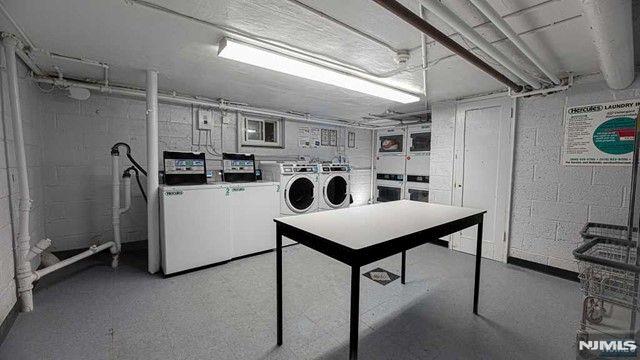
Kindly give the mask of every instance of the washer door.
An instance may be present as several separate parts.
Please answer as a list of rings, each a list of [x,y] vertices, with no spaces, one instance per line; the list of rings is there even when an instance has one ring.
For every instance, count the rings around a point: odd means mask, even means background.
[[[315,185],[308,177],[302,176],[298,176],[291,179],[288,183],[285,189],[285,194],[284,194],[286,203],[290,210],[297,213],[304,213],[311,207],[314,201],[315,193]]]
[[[324,199],[326,204],[333,208],[338,208],[342,206],[347,199],[349,192],[349,185],[347,181],[343,176],[337,175],[333,175],[326,180],[323,187],[323,193]]]

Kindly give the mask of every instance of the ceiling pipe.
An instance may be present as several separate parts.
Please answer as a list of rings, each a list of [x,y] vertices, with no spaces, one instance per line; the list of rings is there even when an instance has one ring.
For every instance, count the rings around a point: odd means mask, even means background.
[[[360,30],[323,12],[302,2],[298,0],[286,0],[291,3],[296,5],[326,20],[334,23],[340,26],[365,39],[375,43],[389,50],[395,54],[399,53],[399,49],[397,49],[382,40]]]
[[[377,3],[403,20],[416,28],[433,39],[478,68],[515,91],[522,91],[522,86],[517,84],[472,53],[451,39],[446,35],[414,13],[410,10],[394,0],[372,0]]]
[[[523,92],[515,93],[509,92],[509,96],[514,99],[516,98],[532,96],[539,95],[545,95],[553,93],[567,90],[573,86],[574,78],[573,74],[569,74],[571,75],[566,79],[566,82],[556,86],[535,90]]]
[[[288,119],[294,121],[346,127],[367,129],[371,130],[374,127],[368,126],[364,126],[357,123],[351,123],[344,120],[326,119],[310,115],[306,116],[293,114],[285,112],[263,108],[233,103],[211,100],[203,98],[162,93],[158,93],[158,98],[159,102],[187,105],[199,106],[216,109],[223,111],[236,111],[241,113],[258,115]],[[70,86],[79,87],[98,92],[142,99],[146,98],[146,92],[143,90],[129,87],[108,85],[109,86],[81,81],[64,79],[62,80],[52,77],[32,77],[33,81],[40,83],[44,83],[62,87],[68,87]]]
[[[542,86],[540,82],[526,72],[505,55],[493,46],[470,26],[462,20],[454,13],[437,0],[421,0],[422,5],[428,10],[450,26],[492,58],[514,75],[535,89],[540,89]]]
[[[564,1],[562,0],[546,0],[541,2],[534,5],[528,6],[512,12],[506,14],[501,18],[506,19],[516,17],[538,10],[542,9],[554,3]],[[473,29],[478,29],[486,26],[492,23],[490,21],[486,21],[479,24],[473,26]],[[447,36],[452,38],[456,36],[462,36],[456,32]],[[411,52],[417,51],[421,48],[418,46],[410,49]],[[428,45],[430,45],[434,42],[429,42]]]
[[[424,102],[425,108],[429,106],[428,91],[428,66],[429,68],[428,60],[428,38],[425,33],[421,33],[421,50],[422,72],[423,88]],[[425,8],[421,5],[419,5],[420,17],[426,21],[426,12]]]
[[[471,3],[486,16],[488,20],[496,26],[518,49],[552,81],[555,85],[559,85],[561,82],[559,78],[551,71],[547,68],[533,51],[517,34],[513,29],[499,14],[486,0],[470,0]]]
[[[612,89],[624,89],[631,85],[635,77],[632,12],[632,0],[605,1],[599,0],[582,0],[582,9],[591,29],[592,39],[597,51],[601,71],[608,86]]]
[[[431,113],[431,110],[423,110],[419,111],[406,113],[396,113],[374,114],[370,114],[370,116],[372,116],[376,118],[381,120],[386,119],[392,120],[401,119],[417,116],[426,115]]]
[[[27,35],[22,28],[15,20],[6,8],[4,4],[0,1],[0,12],[2,12],[6,18],[10,21],[13,26],[18,32],[20,35],[22,39],[30,48],[34,49],[35,47],[34,43],[31,40]]]

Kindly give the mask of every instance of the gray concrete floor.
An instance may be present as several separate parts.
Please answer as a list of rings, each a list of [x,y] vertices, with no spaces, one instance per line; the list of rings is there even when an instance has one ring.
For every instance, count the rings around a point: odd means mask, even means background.
[[[35,289],[35,312],[20,315],[0,349],[0,359],[53,359],[57,360],[90,359],[344,359],[348,358],[349,267],[300,245],[284,249],[284,346],[276,347],[275,282],[275,253],[269,253],[166,279],[145,273],[144,253],[125,253],[120,269],[113,271],[104,256],[88,259],[43,279]],[[360,359],[575,359],[575,338],[580,312],[581,297],[577,283],[488,260],[483,261],[480,316],[472,315],[473,257],[433,245],[425,245],[407,252],[407,284],[401,285],[399,279],[385,286],[361,277]],[[365,266],[362,273],[379,266],[399,275],[400,255]]]

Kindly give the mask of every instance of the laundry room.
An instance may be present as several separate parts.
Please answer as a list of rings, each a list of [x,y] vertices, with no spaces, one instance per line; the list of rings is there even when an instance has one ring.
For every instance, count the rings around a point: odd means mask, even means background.
[[[640,2],[629,0],[327,0],[222,0],[177,2],[165,0],[0,0],[0,359],[553,359],[638,358],[640,335],[640,200],[637,192],[640,139]]]

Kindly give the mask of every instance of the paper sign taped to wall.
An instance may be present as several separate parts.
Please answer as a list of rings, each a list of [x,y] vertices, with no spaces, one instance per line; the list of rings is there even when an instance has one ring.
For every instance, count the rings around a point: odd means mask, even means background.
[[[298,130],[298,143],[299,147],[309,147],[310,145],[310,128],[308,127],[300,127]]]
[[[635,139],[636,119],[640,106],[640,99],[632,100],[569,107],[565,108],[563,159],[564,165],[590,166],[597,165],[631,165]]]
[[[310,143],[311,147],[317,148],[318,147],[321,145],[321,140],[320,129],[318,128],[312,128],[311,131],[310,139]]]

